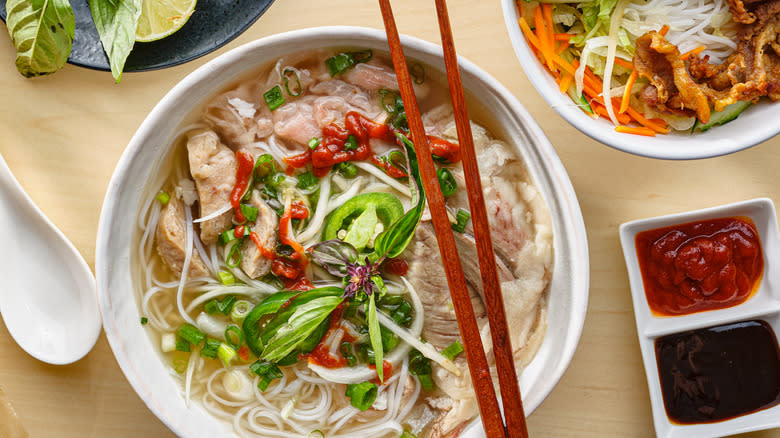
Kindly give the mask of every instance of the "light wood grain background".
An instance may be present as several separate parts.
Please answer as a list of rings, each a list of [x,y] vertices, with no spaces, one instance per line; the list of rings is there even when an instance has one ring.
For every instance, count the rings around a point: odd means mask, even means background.
[[[590,246],[591,284],[588,314],[579,347],[565,376],[529,421],[531,437],[654,437],[647,387],[637,339],[627,277],[618,238],[618,225],[628,220],[710,206],[762,196],[780,197],[780,173],[777,169],[780,137],[727,157],[689,162],[670,162],[637,157],[600,145],[572,128],[545,103],[525,77],[511,48],[498,1],[450,0],[450,13],[458,52],[489,72],[512,91],[535,117],[555,147],[571,177],[583,211]],[[378,4],[369,0],[279,0],[248,31],[227,46],[194,62],[161,71],[124,75],[121,85],[114,85],[110,74],[69,66],[52,76],[29,80],[19,76],[14,67],[15,52],[9,39],[0,34],[0,152],[32,198],[74,243],[94,268],[96,230],[102,201],[115,164],[142,120],[163,95],[189,72],[223,52],[263,36],[306,27],[341,24],[382,28]],[[173,435],[141,402],[124,378],[103,335],[91,354],[70,366],[48,366],[28,356],[14,343],[0,322],[0,384],[33,437],[169,437]],[[393,0],[400,32],[439,43],[433,1]],[[744,435],[751,437],[780,437],[780,430]]]

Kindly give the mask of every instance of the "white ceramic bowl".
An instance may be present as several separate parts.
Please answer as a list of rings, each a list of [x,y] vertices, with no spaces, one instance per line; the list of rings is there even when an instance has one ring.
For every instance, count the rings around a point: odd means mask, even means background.
[[[628,222],[620,225],[620,238],[628,272],[639,341],[648,383],[656,435],[660,438],[712,437],[730,435],[780,426],[780,405],[720,422],[705,424],[682,425],[671,422],[667,416],[662,395],[655,351],[655,340],[661,336],[742,321],[758,319],[766,321],[773,329],[776,336],[780,335],[780,285],[778,281],[779,270],[776,264],[780,253],[780,235],[775,209],[770,199],[761,198],[742,202],[700,210]],[[732,307],[677,316],[654,316],[650,310],[645,294],[641,272],[638,262],[635,241],[636,235],[643,231],[704,220],[744,215],[752,219],[758,232],[764,257],[764,269],[759,288],[748,300]]]
[[[552,76],[538,60],[529,46],[518,24],[518,12],[515,4],[516,0],[502,0],[503,11],[508,32],[517,57],[529,80],[550,106],[572,125],[588,136],[604,144],[623,151],[642,156],[666,159],[696,159],[712,157],[736,152],[758,144],[780,133],[780,105],[764,101],[748,109],[735,120],[702,133],[691,134],[684,132],[648,137],[614,132],[614,124],[602,118],[594,119],[575,106],[569,96],[560,92],[559,87]]]
[[[172,89],[151,112],[135,134],[117,166],[106,195],[97,236],[96,271],[99,299],[106,334],[120,367],[135,390],[152,411],[176,434],[183,437],[224,436],[227,430],[226,424],[207,413],[196,403],[187,408],[179,390],[139,322],[139,308],[131,274],[131,249],[143,186],[155,173],[163,154],[172,143],[176,133],[191,111],[235,79],[285,54],[305,49],[333,47],[361,47],[387,51],[386,37],[382,31],[352,27],[325,27],[290,32],[261,39],[226,53],[191,73]],[[494,134],[516,145],[549,206],[553,217],[555,266],[550,289],[548,328],[541,350],[531,364],[523,371],[520,381],[527,414],[534,411],[557,383],[571,360],[580,336],[586,311],[589,277],[588,251],[584,226],[577,199],[565,170],[547,139],[528,113],[510,93],[494,79],[471,63],[461,59],[464,85],[484,108],[489,108],[497,128]],[[440,70],[444,70],[440,47],[414,38],[402,37],[406,55]],[[465,436],[481,436],[481,427],[475,422]]]

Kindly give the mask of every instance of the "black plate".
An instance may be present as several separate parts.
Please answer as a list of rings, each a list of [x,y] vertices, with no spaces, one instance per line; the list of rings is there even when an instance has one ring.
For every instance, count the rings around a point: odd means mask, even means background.
[[[257,20],[275,0],[198,0],[195,10],[185,25],[178,31],[172,35],[157,41],[146,43],[136,43],[126,62],[124,71],[141,71],[159,69],[176,65],[190,61],[206,54],[226,44],[238,36]],[[76,19],[75,37],[72,51],[68,62],[75,65],[100,70],[109,71],[110,67],[108,59],[104,52],[95,26],[92,20],[87,0],[70,0]],[[0,17],[5,22],[6,14],[5,1],[0,1]]]

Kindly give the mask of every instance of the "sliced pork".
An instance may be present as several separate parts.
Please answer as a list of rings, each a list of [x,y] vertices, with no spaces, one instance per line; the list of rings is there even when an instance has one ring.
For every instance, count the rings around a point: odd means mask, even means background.
[[[254,278],[262,277],[270,272],[272,260],[266,256],[272,254],[276,245],[276,232],[279,226],[279,220],[277,215],[267,204],[262,198],[259,191],[255,190],[250,199],[250,204],[258,209],[258,215],[254,224],[250,224],[251,231],[257,234],[258,240],[263,247],[262,251],[252,239],[246,239],[241,248],[242,257],[241,264],[241,268],[249,277]]]
[[[229,148],[221,143],[219,138],[213,131],[205,130],[200,130],[192,133],[188,138],[187,146],[190,172],[194,180],[198,195],[199,217],[205,217],[230,206],[230,195],[236,181],[237,162],[234,152]],[[219,235],[231,227],[233,211],[229,209],[220,215],[212,219],[200,223],[200,234],[202,242],[206,244],[211,244],[216,242]]]
[[[177,196],[172,196],[161,213],[156,230],[156,237],[157,251],[164,262],[177,276],[181,278],[187,250],[186,245],[186,217],[185,208],[189,208]],[[193,246],[188,276],[192,278],[208,275],[209,271],[199,254]]]

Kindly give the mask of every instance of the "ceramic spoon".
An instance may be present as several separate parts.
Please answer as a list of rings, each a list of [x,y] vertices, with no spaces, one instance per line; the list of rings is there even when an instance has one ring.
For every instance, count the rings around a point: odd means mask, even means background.
[[[28,353],[41,361],[53,364],[65,364],[74,362],[88,353],[94,345],[100,332],[101,322],[97,303],[95,279],[90,269],[74,246],[40,210],[23,190],[0,154],[0,271],[4,283],[0,290],[0,313],[12,337]]]

